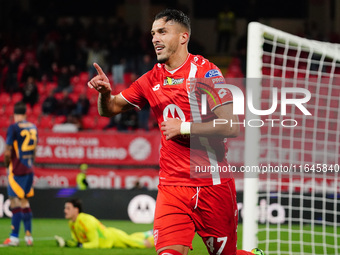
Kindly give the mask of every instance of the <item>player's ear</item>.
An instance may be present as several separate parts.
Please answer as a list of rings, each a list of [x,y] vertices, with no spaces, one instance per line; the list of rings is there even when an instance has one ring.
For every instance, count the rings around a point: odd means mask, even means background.
[[[186,32],[182,32],[180,35],[180,42],[182,45],[188,43],[189,39],[189,32],[185,31]]]

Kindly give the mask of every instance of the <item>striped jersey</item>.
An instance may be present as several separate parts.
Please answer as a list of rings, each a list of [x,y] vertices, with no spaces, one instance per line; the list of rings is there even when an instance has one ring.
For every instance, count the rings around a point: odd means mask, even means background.
[[[177,118],[183,121],[196,123],[205,122],[217,118],[213,111],[218,106],[232,102],[232,95],[230,91],[226,89],[216,89],[213,85],[225,82],[219,68],[201,56],[189,54],[187,59],[181,66],[174,70],[168,71],[164,64],[158,63],[148,72],[132,83],[129,88],[121,92],[122,96],[127,102],[140,109],[148,102],[157,120],[159,127],[161,127],[161,123],[169,118]],[[161,139],[159,180],[161,185],[192,186],[205,186],[223,183],[230,180],[230,175],[218,170],[227,165],[226,156],[227,147],[223,138],[186,136],[181,135],[167,141],[163,134]],[[213,172],[210,170],[217,170]]]

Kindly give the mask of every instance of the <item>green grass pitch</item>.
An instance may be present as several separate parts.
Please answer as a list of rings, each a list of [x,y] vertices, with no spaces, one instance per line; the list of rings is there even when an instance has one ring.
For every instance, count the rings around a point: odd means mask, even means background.
[[[122,255],[151,255],[156,253],[154,248],[148,249],[120,249],[116,248],[110,249],[97,249],[93,250],[74,248],[63,248],[57,247],[56,242],[54,239],[54,235],[58,235],[67,239],[70,238],[70,232],[67,224],[67,220],[61,219],[33,219],[33,227],[34,247],[26,247],[25,243],[23,239],[24,236],[22,228],[20,234],[20,243],[19,247],[0,247],[0,254],[3,255],[69,255],[94,255],[92,254],[99,255],[113,254]],[[100,220],[104,225],[119,228],[129,233],[141,231],[146,231],[152,229],[152,224],[135,224],[129,221]],[[189,254],[202,255],[208,255],[206,248],[199,236],[196,235],[193,242],[193,251],[189,252]],[[10,232],[10,219],[6,218],[2,218],[0,221],[0,239],[1,243],[7,238]],[[241,246],[241,239],[239,238],[238,242]],[[240,230],[237,234],[241,235]]]
[[[0,255],[90,255],[111,255],[115,254],[120,255],[156,255],[155,249],[120,249],[116,248],[110,249],[97,249],[93,250],[74,248],[63,248],[57,247],[54,235],[58,235],[67,239],[70,238],[70,232],[68,227],[67,220],[61,219],[33,219],[33,225],[34,247],[26,247],[23,238],[23,231],[21,228],[20,237],[20,243],[19,247],[0,247]],[[322,237],[325,233],[321,226],[318,226],[313,229],[315,246],[314,252],[308,243],[312,240],[310,234],[304,234],[303,239],[306,243],[302,251],[300,246],[294,243],[292,248],[295,254],[302,254],[307,251],[310,254],[325,254],[324,250],[321,246],[324,240],[329,245],[334,246],[334,238],[329,237],[324,239]],[[300,234],[296,233],[289,237],[287,233],[288,226],[281,226],[282,233],[279,237],[275,231],[270,233],[271,243],[268,248],[273,251],[280,250],[282,254],[290,254],[288,240],[292,239],[295,241],[299,240]],[[135,224],[129,221],[101,220],[104,225],[118,228],[130,233],[142,231],[146,231],[152,229],[152,224]],[[209,255],[200,237],[196,235],[193,241],[193,251],[190,251],[189,254],[202,255]],[[0,244],[7,238],[10,232],[10,218],[0,218]],[[242,249],[242,224],[238,225],[238,249]],[[340,247],[326,249],[326,254],[336,254],[335,248],[340,254]],[[261,241],[266,239],[266,234],[261,230],[258,237]],[[338,243],[340,243],[340,228],[337,227]],[[332,233],[333,228],[329,227],[325,232]],[[292,230],[298,231],[298,226],[292,226]],[[305,226],[304,229],[310,231],[310,226]],[[272,252],[267,254],[276,254]],[[264,249],[266,247],[258,247]]]

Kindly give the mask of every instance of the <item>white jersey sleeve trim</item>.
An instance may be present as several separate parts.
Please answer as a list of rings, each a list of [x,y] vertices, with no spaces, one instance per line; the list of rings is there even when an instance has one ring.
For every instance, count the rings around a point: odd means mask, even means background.
[[[132,103],[123,96],[121,92],[120,93],[120,94],[124,100],[133,106],[139,109],[140,111],[141,109],[139,106]]]
[[[225,101],[227,102],[223,102],[222,104],[217,105],[210,110],[213,111],[217,108],[217,107],[228,104],[234,102],[232,101]]]

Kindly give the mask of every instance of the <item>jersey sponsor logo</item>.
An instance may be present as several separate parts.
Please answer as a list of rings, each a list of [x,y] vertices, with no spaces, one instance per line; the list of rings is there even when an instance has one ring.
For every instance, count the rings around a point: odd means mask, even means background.
[[[160,84],[155,85],[152,89],[154,90],[152,91],[156,91],[160,88]]]
[[[205,75],[205,78],[209,78],[213,77],[222,76],[221,72],[219,70],[215,69],[213,69],[209,70]]]
[[[221,84],[225,82],[223,81],[225,81],[223,77],[216,77],[218,78],[213,78],[212,80],[213,84]]]
[[[174,79],[175,78],[166,77],[166,79],[164,79],[164,84],[163,82],[164,87],[166,85],[175,85],[182,84],[184,82],[184,78]]]
[[[163,111],[163,118],[165,122],[168,118],[176,118],[183,121],[186,121],[185,115],[180,107],[174,104],[170,104],[166,106]]]
[[[221,99],[225,96],[230,94],[230,91],[223,88],[219,90],[218,93],[218,94]]]

